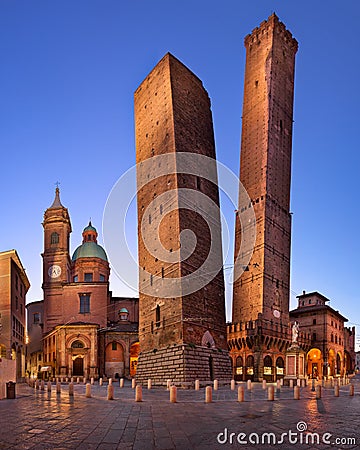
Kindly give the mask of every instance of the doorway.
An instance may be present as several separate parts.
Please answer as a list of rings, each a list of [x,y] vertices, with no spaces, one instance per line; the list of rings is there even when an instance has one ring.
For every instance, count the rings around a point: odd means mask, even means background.
[[[76,376],[83,376],[84,372],[84,363],[83,358],[79,357],[77,357],[73,362],[73,375]]]

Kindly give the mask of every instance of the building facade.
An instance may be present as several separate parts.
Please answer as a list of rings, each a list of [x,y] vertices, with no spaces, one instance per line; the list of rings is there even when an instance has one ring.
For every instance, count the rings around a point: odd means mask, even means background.
[[[190,382],[197,378],[208,381],[214,377],[222,379],[231,377],[226,339],[224,285],[222,266],[221,233],[213,128],[209,97],[200,79],[178,60],[168,52],[146,78],[135,92],[135,119],[138,192],[137,196],[138,216],[139,282],[139,328],[140,354],[138,364],[137,377],[140,381],[150,378],[157,384],[166,383],[167,378],[179,383]],[[191,275],[201,268],[208,256],[213,275],[205,285],[193,288]],[[180,234],[189,229],[196,237],[196,248],[187,255],[189,240],[180,241]],[[204,218],[204,212],[211,214],[200,206],[204,198],[210,199],[216,207],[209,218]],[[213,183],[201,174],[203,169],[216,176]],[[195,158],[198,154],[207,157],[207,163],[203,164]],[[192,162],[183,168],[184,152]],[[212,222],[214,233],[209,233],[208,220]],[[197,203],[192,200],[196,193],[200,193]],[[212,245],[217,251],[209,253]]]
[[[349,328],[344,325],[348,320],[342,315],[327,304],[330,300],[318,292],[304,293],[298,297],[298,307],[290,312],[291,319],[299,323],[300,331],[304,333],[311,342],[311,347],[307,354],[307,371],[306,373],[309,377],[316,378],[344,376],[349,373],[353,373],[355,369],[355,327]]]
[[[231,352],[234,373],[237,377],[258,380],[264,377],[273,380],[284,374],[284,352],[291,341],[289,329],[290,240],[291,236],[290,191],[293,115],[295,55],[298,48],[297,42],[274,13],[249,35],[245,38],[246,56],[242,126],[240,170],[240,180],[250,198],[250,204],[243,204],[243,199],[239,197],[239,206],[236,214],[235,247],[235,279],[233,287],[233,300],[232,323],[228,328],[228,341]],[[256,238],[253,252],[247,267],[238,267],[237,257],[242,240],[241,217],[251,206],[254,210],[256,221]]]
[[[26,294],[31,286],[16,250],[0,251],[0,353],[0,358],[16,361],[16,380],[11,381],[21,381],[25,375],[26,332],[26,314],[25,310],[26,298]]]

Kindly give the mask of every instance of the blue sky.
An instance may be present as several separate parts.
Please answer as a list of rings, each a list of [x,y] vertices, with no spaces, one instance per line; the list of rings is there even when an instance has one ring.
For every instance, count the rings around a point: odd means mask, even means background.
[[[32,286],[27,301],[41,300],[43,234],[41,224],[44,210],[52,203],[56,181],[60,181],[62,203],[69,208],[73,226],[72,251],[81,243],[81,232],[91,217],[101,236],[102,216],[106,200],[114,183],[135,161],[133,110],[133,93],[147,74],[166,52],[170,51],[201,78],[211,97],[218,159],[238,174],[245,51],[243,37],[275,11],[299,42],[296,65],[291,209],[293,213],[291,284],[291,308],[296,306],[296,295],[306,291],[317,290],[331,299],[331,306],[339,310],[354,323],[360,324],[359,292],[358,288],[360,243],[357,235],[360,212],[356,193],[359,181],[360,154],[357,136],[360,98],[358,86],[360,40],[359,36],[360,4],[354,0],[318,2],[309,1],[261,0],[250,2],[236,0],[212,1],[195,0],[169,1],[106,1],[84,0],[38,1],[0,0],[0,140],[1,162],[0,193],[1,221],[0,250],[16,248],[27,271]],[[134,295],[116,279],[112,276],[112,289],[115,295]],[[224,213],[232,227],[233,209],[224,203]],[[227,298],[229,313],[231,294]]]

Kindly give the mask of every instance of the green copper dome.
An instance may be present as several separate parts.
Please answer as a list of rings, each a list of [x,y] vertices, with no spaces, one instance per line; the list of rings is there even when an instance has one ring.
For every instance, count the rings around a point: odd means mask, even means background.
[[[82,258],[94,257],[102,259],[108,261],[105,251],[101,246],[97,244],[97,230],[92,225],[91,220],[86,228],[85,226],[82,234],[83,238],[83,243],[75,251],[72,257],[72,261]]]
[[[95,257],[108,261],[107,256],[105,251],[101,246],[94,242],[85,242],[76,249],[72,257],[72,261],[74,261],[80,258]]]

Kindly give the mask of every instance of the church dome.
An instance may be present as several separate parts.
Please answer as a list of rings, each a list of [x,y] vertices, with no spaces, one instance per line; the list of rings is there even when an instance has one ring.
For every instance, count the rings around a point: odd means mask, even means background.
[[[83,237],[83,242],[75,251],[72,257],[72,261],[75,261],[80,258],[89,258],[94,257],[99,258],[105,261],[108,261],[107,256],[105,250],[101,246],[97,244],[97,236],[98,236],[96,228],[93,227],[90,221],[88,226],[84,228],[82,235]]]

